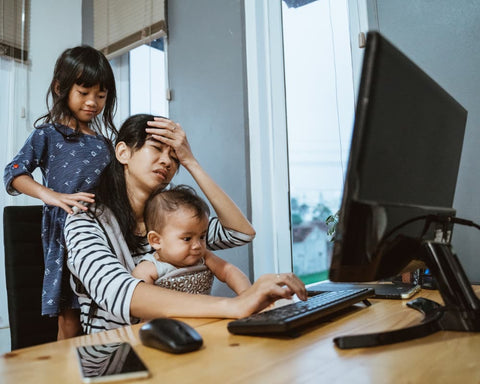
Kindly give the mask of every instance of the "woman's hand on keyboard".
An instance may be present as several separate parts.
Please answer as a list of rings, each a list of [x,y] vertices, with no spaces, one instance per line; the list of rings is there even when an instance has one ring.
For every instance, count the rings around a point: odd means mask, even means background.
[[[240,318],[245,317],[262,310],[270,305],[279,299],[291,299],[295,293],[300,300],[307,300],[307,292],[304,284],[297,276],[292,273],[282,273],[280,274],[267,274],[263,275],[249,288],[234,299],[236,306],[235,317]]]

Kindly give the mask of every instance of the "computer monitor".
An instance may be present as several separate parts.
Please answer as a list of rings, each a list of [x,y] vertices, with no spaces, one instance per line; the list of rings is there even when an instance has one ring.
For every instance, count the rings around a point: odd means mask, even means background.
[[[379,345],[419,337],[441,329],[480,331],[480,302],[473,291],[457,257],[452,252],[450,242],[454,223],[468,223],[455,217],[453,202],[463,143],[467,111],[430,77],[378,32],[368,32],[348,166],[335,238],[329,277],[331,281],[354,282],[376,281],[421,267],[428,267],[436,277],[440,292],[445,302],[445,307],[419,298],[409,304],[424,313],[426,320],[421,325],[388,333],[342,337],[335,340],[338,346],[345,348]]]

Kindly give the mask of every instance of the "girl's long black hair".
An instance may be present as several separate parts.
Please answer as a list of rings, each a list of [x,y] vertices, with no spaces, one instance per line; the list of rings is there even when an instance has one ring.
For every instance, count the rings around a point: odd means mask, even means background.
[[[92,122],[92,127],[96,132],[101,133],[113,142],[117,134],[117,130],[113,122],[113,118],[116,106],[116,89],[114,75],[111,67],[105,56],[99,51],[87,45],[83,45],[65,50],[56,61],[52,80],[46,96],[47,113],[36,120],[34,126],[38,128],[38,124],[49,123],[55,124],[63,120],[76,119],[68,107],[69,92],[74,84],[86,87],[91,87],[98,84],[101,90],[107,91],[107,96],[105,106],[101,115],[103,124],[102,125],[98,115]],[[77,120],[76,128],[73,134],[68,135],[66,131],[62,130],[55,126],[58,131],[66,138],[71,138],[79,135],[79,125]]]
[[[128,197],[124,170],[124,166],[113,156],[112,160],[102,173],[97,187],[95,193],[95,199],[96,207],[105,206],[109,208],[117,219],[122,233],[130,250],[138,248],[140,239],[135,234],[136,224],[136,219]],[[138,150],[144,145],[147,135],[146,129],[148,121],[152,121],[155,116],[147,114],[138,114],[130,117],[123,123],[118,133],[116,143],[123,142],[134,151]]]

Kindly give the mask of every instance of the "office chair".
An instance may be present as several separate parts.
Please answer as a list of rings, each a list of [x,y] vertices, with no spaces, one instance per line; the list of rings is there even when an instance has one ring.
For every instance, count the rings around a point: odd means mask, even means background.
[[[57,317],[41,316],[41,299],[44,268],[44,263],[41,236],[42,206],[8,206],[4,208],[4,232],[5,268],[11,341],[12,350],[57,340]]]

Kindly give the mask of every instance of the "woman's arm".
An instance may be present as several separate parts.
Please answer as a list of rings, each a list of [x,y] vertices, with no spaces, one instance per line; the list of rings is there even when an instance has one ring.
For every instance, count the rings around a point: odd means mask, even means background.
[[[306,300],[307,296],[305,286],[295,275],[289,273],[285,274],[269,274],[261,276],[252,286],[234,298],[220,297],[205,295],[196,295],[170,290],[153,285],[139,283],[134,290],[131,303],[131,314],[136,317],[147,319],[159,317],[206,317],[229,318],[240,318],[248,316],[265,308],[280,298],[291,298],[294,293],[302,300]]]
[[[126,255],[116,253],[111,249],[105,233],[96,220],[90,215],[84,212],[80,212],[76,214],[67,216],[65,227],[65,241],[68,252],[67,265],[71,272],[81,283],[91,299],[103,310],[109,313],[118,324],[130,324],[131,320],[130,313],[130,303],[136,285],[140,283],[139,279],[133,277],[129,271],[134,269],[133,260],[130,261],[132,266],[130,270],[120,262],[119,258]],[[122,240],[117,228],[115,236],[110,233],[110,240],[119,242]],[[127,257],[131,257],[129,251]]]
[[[247,276],[238,268],[234,265],[225,261],[208,250],[204,258],[205,264],[213,273],[219,280],[227,284],[237,295],[240,294],[247,289],[251,287],[251,284]]]
[[[119,319],[116,323],[129,324],[132,316],[145,319],[160,317],[207,317],[238,318],[246,316],[263,309],[280,298],[289,298],[295,293],[301,300],[306,300],[307,296],[304,284],[294,274],[263,275],[250,287],[234,298],[229,298],[183,293],[144,283],[133,277],[109,247],[105,234],[96,221],[86,213],[80,212],[67,218],[65,229],[65,236],[68,253],[67,264],[70,270],[81,282],[92,299],[103,310],[107,312],[114,318]]]
[[[222,225],[227,228],[249,235],[254,236],[255,232],[254,228],[246,218],[238,207],[225,192],[221,189],[201,166],[193,155],[185,133],[179,124],[174,123],[170,120],[162,118],[155,118],[155,121],[148,121],[149,128],[145,131],[153,135],[154,138],[174,148],[180,162],[187,169],[212,205]]]

